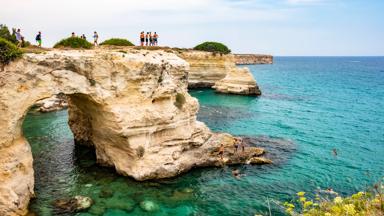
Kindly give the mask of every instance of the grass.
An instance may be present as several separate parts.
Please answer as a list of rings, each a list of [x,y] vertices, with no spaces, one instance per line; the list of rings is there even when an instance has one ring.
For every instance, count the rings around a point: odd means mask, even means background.
[[[104,45],[121,46],[134,46],[134,44],[129,41],[130,40],[119,38],[113,38],[106,40],[99,45]]]
[[[54,45],[54,48],[73,48],[77,49],[80,48],[84,49],[88,49],[92,48],[93,45],[86,40],[78,37],[71,37],[64,39],[58,42]]]
[[[1,70],[3,70],[4,66],[8,64],[12,61],[22,56],[23,52],[15,45],[11,42],[3,38],[0,38],[0,62]]]
[[[201,44],[200,44],[195,47],[194,46],[194,50],[197,50],[211,52],[216,53],[227,54],[231,53],[231,50],[225,45],[221,43],[215,42],[205,42]]]

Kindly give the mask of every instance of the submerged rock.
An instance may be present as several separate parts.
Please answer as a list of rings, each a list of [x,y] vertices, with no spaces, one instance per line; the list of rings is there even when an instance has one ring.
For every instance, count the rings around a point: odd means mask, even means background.
[[[100,192],[99,195],[100,198],[109,198],[113,196],[114,192],[112,189],[105,187],[103,187]]]
[[[127,211],[125,212],[129,212],[133,210],[135,205],[135,203],[133,200],[126,198],[116,197],[112,197],[112,198],[105,200],[102,201],[102,202],[106,208],[111,209],[121,209]]]
[[[60,209],[64,212],[76,212],[85,210],[91,207],[93,203],[93,201],[91,198],[83,196],[75,196],[75,197],[68,199],[60,199],[55,201],[54,204],[55,207]]]
[[[145,211],[150,212],[154,212],[159,210],[159,206],[155,202],[147,200],[140,202],[140,208],[144,210]]]

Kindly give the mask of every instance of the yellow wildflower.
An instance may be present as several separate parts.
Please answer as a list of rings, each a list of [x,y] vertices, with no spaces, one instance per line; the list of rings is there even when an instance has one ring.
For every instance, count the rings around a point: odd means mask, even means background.
[[[343,201],[344,200],[340,197],[338,196],[334,198],[334,203],[339,204],[341,204]]]
[[[344,211],[348,214],[346,215],[355,215],[356,213],[355,207],[354,204],[346,204],[348,205],[344,205],[343,207]]]
[[[305,194],[305,192],[299,192],[296,194],[300,197],[304,196]]]
[[[313,205],[313,202],[311,201],[307,201],[305,202],[304,203],[304,208],[307,208]]]
[[[300,202],[305,202],[306,200],[306,198],[305,197],[301,197],[299,198]]]

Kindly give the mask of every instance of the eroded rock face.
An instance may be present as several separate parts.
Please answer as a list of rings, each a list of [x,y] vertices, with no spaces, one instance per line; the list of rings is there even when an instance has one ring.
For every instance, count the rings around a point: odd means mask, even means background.
[[[255,80],[250,72],[248,68],[235,68],[230,70],[229,70],[225,78],[218,81],[217,81],[213,87],[217,92],[224,93],[232,94],[249,95],[253,95],[257,96],[262,94]]]
[[[248,54],[247,54],[235,54],[235,63],[239,65],[246,65],[263,64],[273,64],[273,56],[269,55]]]
[[[34,195],[34,181],[31,148],[22,133],[22,123],[29,108],[39,100],[63,93],[69,98],[69,124],[76,140],[95,147],[98,163],[115,168],[118,173],[141,180],[172,177],[198,166],[216,166],[222,163],[216,153],[219,145],[231,146],[234,142],[232,135],[212,133],[203,123],[196,121],[196,116],[199,106],[198,101],[187,93],[189,64],[174,54],[161,51],[128,50],[123,52],[98,49],[100,50],[72,51],[53,50],[43,54],[25,54],[23,58],[8,65],[0,76],[0,215],[25,215],[30,198]],[[244,161],[232,154],[229,163],[238,163]],[[253,154],[244,159],[249,159]]]
[[[235,56],[230,54],[226,55],[214,53],[198,51],[186,51],[178,53],[178,55],[190,64],[189,79],[189,88],[208,88],[213,87],[218,92],[231,94],[252,95],[257,96],[261,94],[261,92],[253,76],[248,69],[238,68],[235,63]]]

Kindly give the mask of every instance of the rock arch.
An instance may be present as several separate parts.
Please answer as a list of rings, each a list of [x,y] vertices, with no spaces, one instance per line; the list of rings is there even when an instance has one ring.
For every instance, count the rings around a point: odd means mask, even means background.
[[[23,58],[5,67],[5,71],[0,72],[0,193],[0,215],[20,215],[25,213],[29,200],[33,195],[34,181],[31,149],[23,135],[21,127],[25,116],[30,107],[37,101],[59,93],[67,95],[70,99],[69,123],[76,139],[86,141],[95,145],[98,163],[114,167],[119,173],[141,180],[174,176],[193,166],[180,159],[185,151],[192,145],[197,146],[204,144],[211,135],[205,125],[196,121],[198,102],[187,93],[187,76],[188,64],[177,56],[160,51],[154,52],[139,51],[128,53],[123,52],[90,50],[92,51],[51,51],[41,54],[25,54]],[[175,106],[177,93],[184,98],[182,106]]]
[[[223,161],[217,156],[217,149],[222,143],[228,148],[233,148],[234,139],[231,135],[213,133],[202,123],[195,120],[199,106],[198,101],[187,93],[189,64],[174,54],[165,51],[127,50],[114,50],[96,49],[87,51],[73,50],[54,50],[38,54],[26,54],[20,59],[5,67],[4,71],[0,72],[0,215],[22,215],[26,213],[30,198],[34,196],[34,178],[31,149],[22,132],[22,123],[29,108],[37,101],[61,93],[69,96],[69,124],[76,140],[89,145],[94,145],[98,164],[114,167],[118,173],[140,180],[172,177],[198,166],[221,166]],[[228,151],[224,153],[227,163],[242,163],[256,156],[263,154],[263,149],[249,148],[241,157]]]

